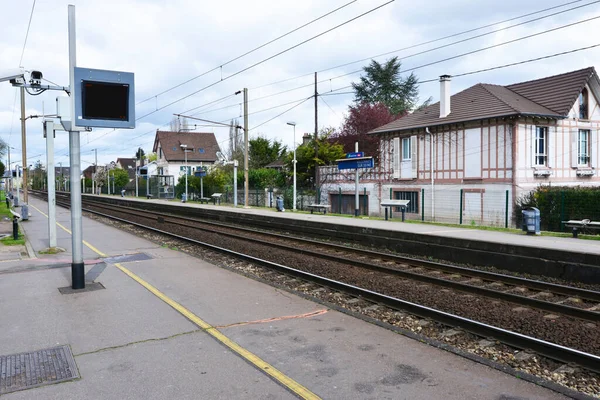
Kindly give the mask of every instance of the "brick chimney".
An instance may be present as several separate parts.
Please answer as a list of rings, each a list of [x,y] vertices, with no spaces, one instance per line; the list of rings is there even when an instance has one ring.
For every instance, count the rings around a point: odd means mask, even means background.
[[[448,116],[451,112],[451,102],[450,87],[451,75],[441,75],[440,78],[440,118],[444,118]]]

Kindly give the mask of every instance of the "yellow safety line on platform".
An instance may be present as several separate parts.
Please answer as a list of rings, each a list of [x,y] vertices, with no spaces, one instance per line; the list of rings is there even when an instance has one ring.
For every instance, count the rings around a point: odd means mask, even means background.
[[[102,252],[92,245],[83,239],[82,242],[85,245],[90,249],[96,253],[101,257],[108,257],[108,255]],[[71,231],[67,228],[58,222],[55,224],[68,233],[71,234]],[[32,205],[29,205],[47,218],[49,218],[47,214],[44,213],[36,207]]]
[[[320,400],[321,398],[262,359],[233,341],[214,327],[197,316],[180,304],[170,298],[122,265],[118,263],[114,265],[127,275],[146,288],[150,292],[173,308],[185,317],[198,326],[214,338],[275,380],[300,398],[310,400]],[[102,257],[107,257],[107,255],[85,241],[82,241],[86,246]],[[71,235],[71,231],[57,222],[56,224]],[[49,217],[36,207],[31,205],[35,209],[47,218]]]
[[[256,355],[241,346],[230,339],[214,327],[206,322],[178,303],[167,296],[122,265],[118,263],[115,266],[143,286],[150,292],[173,308],[192,322],[204,330],[213,337],[236,353],[298,396],[303,399],[321,399],[318,396],[274,367]]]

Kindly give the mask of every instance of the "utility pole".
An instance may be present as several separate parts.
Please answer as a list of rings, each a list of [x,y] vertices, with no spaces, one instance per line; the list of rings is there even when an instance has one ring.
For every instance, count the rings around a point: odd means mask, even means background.
[[[93,194],[96,194],[97,183],[96,182],[97,164],[97,149],[93,149],[93,150],[95,153],[95,160],[94,167],[92,187],[93,187]]]
[[[318,102],[317,79],[317,72],[315,72],[314,77],[314,95],[315,117],[314,135],[315,145],[315,198],[316,204],[320,204],[319,187],[319,166],[317,161],[318,159]]]
[[[24,87],[20,87],[21,114],[21,122],[22,156],[23,176],[23,180],[24,184],[22,185],[23,195],[23,203],[28,205],[28,191],[27,186],[28,172],[26,167],[27,163],[26,140],[26,131],[25,108],[25,91]]]
[[[9,183],[9,188],[11,193],[12,193],[13,187],[12,171],[11,167],[10,154],[10,150],[11,148],[9,144],[8,147],[8,168],[10,173],[10,177],[8,181]]]
[[[248,118],[248,89],[244,87],[243,91],[244,105],[244,177],[245,181],[244,186],[245,190],[244,197],[244,203],[245,207],[248,207],[248,203],[249,195],[248,197],[249,185],[249,178],[248,155]]]
[[[55,171],[54,164],[54,122],[50,120],[42,122],[46,133],[47,178],[48,214],[48,226],[49,248],[53,248],[57,246],[56,215]],[[60,163],[61,169],[62,171],[62,163]]]

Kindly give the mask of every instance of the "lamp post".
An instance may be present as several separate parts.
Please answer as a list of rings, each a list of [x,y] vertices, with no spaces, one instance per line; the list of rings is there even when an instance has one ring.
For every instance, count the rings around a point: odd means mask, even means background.
[[[296,161],[296,150],[295,133],[295,129],[296,123],[294,122],[287,122],[287,125],[289,125],[293,126],[293,139],[294,143],[293,158],[293,211],[296,211]]]
[[[180,146],[183,150],[184,151],[185,165],[185,201],[187,201],[188,197],[188,179],[187,172],[188,174],[187,155],[187,144],[180,144]]]

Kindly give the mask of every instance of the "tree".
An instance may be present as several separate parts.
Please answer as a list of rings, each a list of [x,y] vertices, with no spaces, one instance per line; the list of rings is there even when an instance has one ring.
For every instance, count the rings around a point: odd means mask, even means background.
[[[114,176],[114,183],[115,187],[122,187],[126,185],[130,181],[128,173],[126,170],[120,168],[116,168],[111,171],[109,174]]]
[[[330,128],[325,128],[320,131],[318,138],[318,157],[315,157],[315,141],[313,137],[308,143],[300,145],[296,149],[296,158],[297,162],[296,166],[298,187],[314,188],[315,166],[332,165],[336,160],[344,157],[345,153],[342,145],[330,140],[334,129]],[[290,175],[293,170],[293,152],[289,151],[286,156],[286,165]]]
[[[229,161],[238,160],[239,165],[243,165],[244,159],[244,142],[243,129],[239,128],[239,121],[232,119],[230,123],[229,134],[229,140],[228,145],[225,156]]]
[[[368,66],[363,68],[366,75],[361,77],[359,83],[351,83],[355,92],[355,102],[358,104],[365,102],[371,104],[382,103],[388,107],[391,114],[402,116],[417,107],[418,99],[418,77],[412,73],[406,78],[402,78],[400,74],[401,63],[396,56],[381,64],[373,59]],[[429,103],[429,99],[420,107]]]
[[[340,130],[332,133],[331,138],[334,141],[342,145],[346,153],[354,152],[355,148],[355,143],[359,142],[359,151],[363,152],[368,156],[372,156],[378,159],[380,138],[376,135],[368,135],[368,132],[395,120],[399,116],[394,116],[383,103],[377,103],[373,104],[365,103],[360,104],[349,107],[349,114],[347,115]]]
[[[135,157],[137,160],[141,160],[144,159],[145,155],[145,152],[140,146],[136,152]]]
[[[152,152],[147,155],[147,160],[150,162],[158,160],[156,159],[158,158],[156,153]]]
[[[286,147],[280,142],[275,140],[271,141],[264,137],[259,136],[257,138],[249,140],[249,169],[259,169],[279,159],[284,153],[285,155]]]

